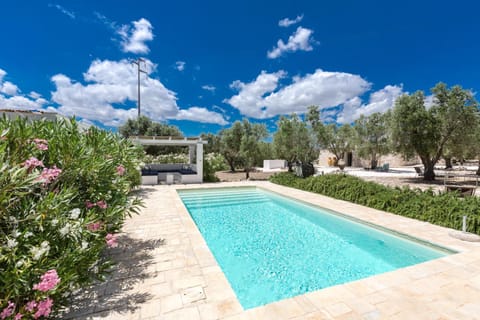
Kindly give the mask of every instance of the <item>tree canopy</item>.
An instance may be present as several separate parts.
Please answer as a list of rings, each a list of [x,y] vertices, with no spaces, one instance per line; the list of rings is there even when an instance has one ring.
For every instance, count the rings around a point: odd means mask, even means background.
[[[233,173],[235,170],[235,166],[241,163],[241,146],[244,129],[241,121],[235,121],[231,127],[223,130],[219,132],[220,140],[220,152],[224,157],[230,167],[230,169]]]
[[[118,128],[120,134],[125,137],[142,135],[149,136],[162,136],[183,137],[183,134],[178,127],[153,121],[149,118],[145,116],[140,116],[139,118],[133,119],[128,119],[125,124]]]
[[[131,136],[162,136],[183,137],[183,134],[178,127],[171,125],[155,122],[149,118],[145,116],[141,116],[138,118],[132,119],[128,119],[123,125],[118,128],[119,133],[124,137],[127,138]],[[186,148],[181,147],[175,147],[145,146],[144,148],[147,154],[157,155],[161,153],[168,153],[177,152]]]
[[[293,114],[289,117],[280,117],[277,131],[274,135],[273,144],[276,156],[281,159],[285,159],[288,164],[289,171],[292,171],[293,164],[298,161],[306,163],[310,162],[317,158],[318,154],[311,134],[306,123],[299,118],[296,114]]]
[[[261,155],[260,150],[260,141],[268,136],[268,132],[264,124],[254,124],[250,123],[247,119],[244,119],[242,123],[243,127],[243,135],[241,141],[240,149],[240,153],[242,160],[247,180],[249,177],[249,173],[256,163]]]
[[[353,127],[355,132],[355,150],[360,157],[370,159],[371,163],[370,167],[375,170],[379,156],[388,154],[390,151],[390,146],[388,126],[388,121],[389,113],[374,113],[367,117],[362,114],[359,119],[356,120]]]
[[[320,148],[325,149],[335,155],[337,159],[342,159],[346,153],[352,151],[354,147],[354,132],[351,125],[347,124],[341,125],[340,126],[334,123],[328,124],[323,124],[319,118],[320,114],[317,106],[310,106],[307,113],[306,118],[315,133]]]

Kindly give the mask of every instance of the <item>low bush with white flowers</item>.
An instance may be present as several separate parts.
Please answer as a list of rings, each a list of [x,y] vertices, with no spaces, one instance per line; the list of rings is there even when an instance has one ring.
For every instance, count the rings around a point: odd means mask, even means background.
[[[74,290],[87,286],[94,280],[102,280],[112,265],[104,251],[118,245],[117,236],[126,217],[137,212],[142,202],[131,193],[140,182],[139,161],[143,155],[143,151],[118,135],[93,127],[81,131],[76,120],[40,121],[29,122],[24,119],[9,120],[4,117],[0,122],[0,319],[39,319],[53,317],[59,309],[68,303],[68,298]]]

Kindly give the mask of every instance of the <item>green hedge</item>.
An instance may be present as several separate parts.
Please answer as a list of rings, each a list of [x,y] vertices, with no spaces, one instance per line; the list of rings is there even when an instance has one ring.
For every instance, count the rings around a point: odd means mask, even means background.
[[[61,306],[67,304],[71,291],[85,286],[95,279],[102,279],[112,264],[103,252],[117,245],[116,235],[120,230],[126,216],[137,212],[142,202],[131,194],[133,188],[139,184],[140,178],[138,167],[143,151],[118,135],[93,127],[85,131],[81,131],[74,120],[28,122],[23,119],[9,120],[4,117],[0,122],[0,319],[27,319],[52,317]]]
[[[320,194],[334,198],[351,202],[373,208],[451,228],[460,230],[462,226],[462,216],[467,215],[468,231],[480,235],[480,199],[476,197],[459,198],[455,193],[444,193],[436,194],[431,190],[423,191],[419,189],[401,188],[392,188],[372,182],[368,182],[353,176],[342,174],[330,174],[302,179],[290,173],[280,173],[271,177],[270,182]]]

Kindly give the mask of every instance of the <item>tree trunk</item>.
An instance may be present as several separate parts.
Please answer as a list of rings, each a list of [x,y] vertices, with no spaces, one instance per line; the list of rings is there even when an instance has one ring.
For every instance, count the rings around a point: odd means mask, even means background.
[[[250,177],[249,174],[250,171],[249,168],[245,168],[246,177],[247,181]]]
[[[232,160],[227,160],[228,163],[230,167],[231,172],[235,172],[234,161]]]
[[[480,161],[479,159],[479,164],[476,174],[479,175],[480,175]]]
[[[376,169],[378,161],[377,162],[376,154],[374,153],[372,153],[371,164],[371,169]]]
[[[452,164],[451,157],[445,157],[446,169],[451,169],[453,167]]]
[[[288,168],[288,172],[293,172],[293,163],[291,161],[287,161]]]
[[[435,176],[434,167],[435,163],[429,158],[427,159],[422,159],[422,161],[424,165],[424,180],[428,181],[432,181],[435,180]]]

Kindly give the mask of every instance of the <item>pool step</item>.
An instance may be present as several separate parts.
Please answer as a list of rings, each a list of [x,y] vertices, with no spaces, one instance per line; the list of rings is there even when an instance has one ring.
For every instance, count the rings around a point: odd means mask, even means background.
[[[191,201],[213,201],[218,200],[239,199],[254,199],[260,197],[264,197],[263,195],[255,194],[229,194],[231,195],[217,196],[211,197],[209,196],[205,197],[187,198],[183,198],[182,196],[182,201],[186,202]]]
[[[186,194],[182,194],[181,192],[180,197],[184,200],[199,199],[222,198],[240,196],[246,197],[253,196],[261,195],[260,193],[253,191],[248,191],[244,192],[230,192],[220,193],[214,192],[204,193]]]
[[[244,197],[242,196],[233,197],[217,198],[203,199],[187,200],[183,200],[185,204],[192,205],[198,204],[202,204],[219,203],[227,205],[233,202],[239,202],[246,203],[254,201],[262,200],[266,201],[270,200],[266,197],[257,195],[255,196]]]
[[[245,205],[261,203],[267,203],[271,201],[268,199],[256,199],[254,200],[241,200],[224,202],[212,202],[194,203],[194,204],[186,202],[185,204],[188,209],[202,209],[219,207],[223,207],[227,208],[231,206]]]

